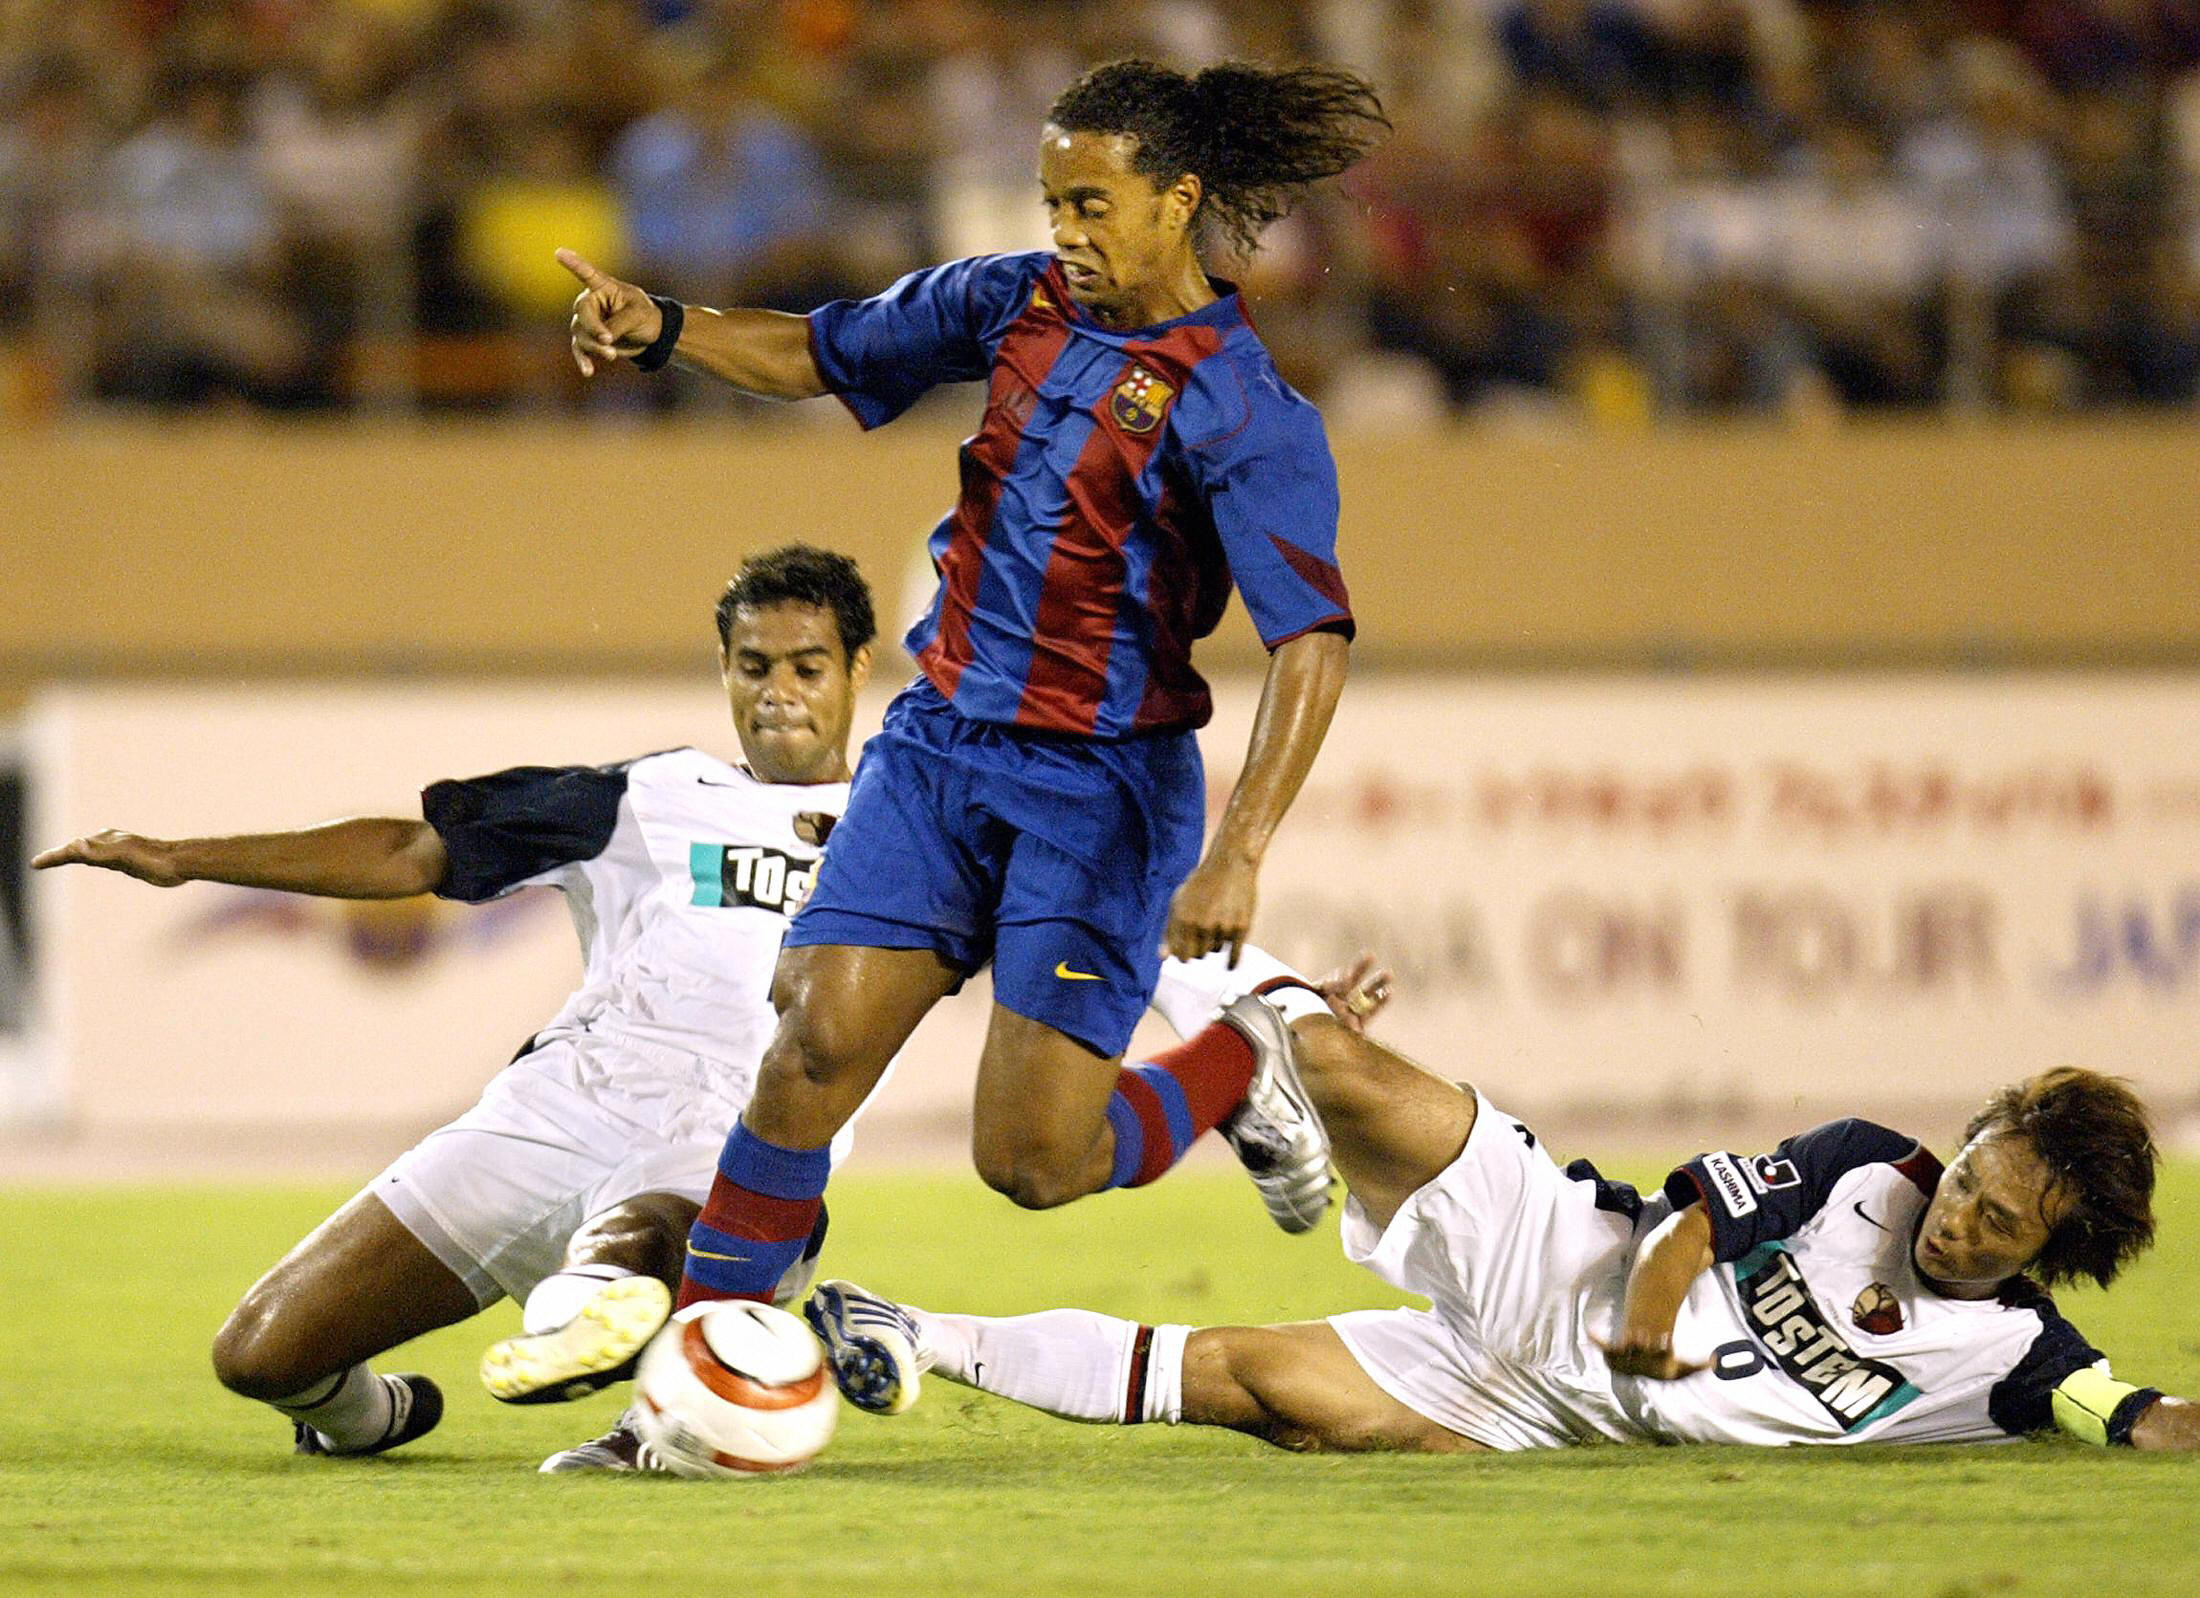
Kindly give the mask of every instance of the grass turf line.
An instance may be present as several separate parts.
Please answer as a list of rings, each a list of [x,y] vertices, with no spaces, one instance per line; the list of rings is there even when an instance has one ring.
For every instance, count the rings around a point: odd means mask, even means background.
[[[1586,1449],[1546,1455],[1444,1459],[1289,1456],[1219,1431],[1073,1427],[940,1382],[898,1421],[844,1412],[839,1438],[809,1474],[730,1485],[532,1475],[542,1455],[608,1427],[624,1398],[513,1410],[488,1400],[471,1375],[478,1349],[517,1321],[509,1304],[379,1364],[435,1374],[452,1402],[441,1430],[401,1453],[358,1463],[291,1457],[285,1422],[216,1388],[204,1352],[214,1327],[252,1278],[345,1195],[331,1190],[0,1192],[0,1593],[590,1593],[621,1590],[1002,1594],[1506,1594],[1913,1593],[1922,1598],[2114,1590],[2129,1595],[2200,1591],[2200,1461],[2102,1453],[2054,1439],[1990,1449]],[[1279,1237],[1233,1175],[1195,1172],[1044,1215],[1016,1211],[965,1175],[880,1175],[836,1181],[830,1270],[927,1304],[999,1314],[1070,1303],[1144,1319],[1204,1323],[1294,1318],[1398,1300],[1337,1254],[1333,1219],[1309,1239]],[[2200,1165],[2166,1173],[2161,1246],[2115,1293],[2065,1292],[2062,1307],[2128,1378],[2200,1394]]]

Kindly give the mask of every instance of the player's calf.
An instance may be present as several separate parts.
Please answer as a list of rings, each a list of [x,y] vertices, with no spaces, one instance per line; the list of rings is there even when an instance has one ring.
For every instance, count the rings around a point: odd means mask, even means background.
[[[1185,1423],[1224,1426],[1296,1452],[1475,1452],[1483,1446],[1411,1410],[1378,1387],[1327,1322],[1275,1326],[1207,1328],[1193,1332],[1182,1355],[1181,1406]]]
[[[1318,1120],[1296,1081],[1290,1032],[1268,1000],[1241,993],[1204,1025],[1188,1020],[1193,1029],[1179,1046],[1119,1070],[1103,1111],[1110,1138],[1096,1144],[1090,1172],[1099,1187],[1137,1187],[1157,1180],[1176,1165],[1207,1130],[1218,1131],[1253,1176],[1272,1217],[1287,1232],[1308,1230],[1328,1205],[1327,1145]],[[1292,994],[1326,1014],[1326,1000],[1291,976]]]
[[[1326,1013],[1295,1018],[1292,1027],[1299,1078],[1331,1140],[1331,1156],[1349,1191],[1379,1227],[1412,1195],[1457,1159],[1475,1122],[1477,1099],[1471,1088],[1439,1078],[1384,1044],[1356,1033]]]

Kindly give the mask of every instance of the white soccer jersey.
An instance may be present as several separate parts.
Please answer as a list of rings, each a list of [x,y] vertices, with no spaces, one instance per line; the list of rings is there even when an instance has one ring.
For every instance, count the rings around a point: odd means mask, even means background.
[[[2019,1279],[1989,1302],[1946,1300],[1921,1282],[1909,1260],[1909,1246],[1940,1169],[1915,1141],[1862,1121],[1835,1122],[1789,1140],[1768,1156],[1706,1155],[1681,1167],[1649,1201],[1579,1159],[1561,1171],[1529,1128],[1483,1097],[1465,1149],[1378,1229],[1356,1199],[1348,1203],[1341,1235],[1348,1256],[1391,1283],[1431,1299],[1431,1308],[1348,1312],[1329,1321],[1375,1383],[1415,1411],[1498,1450],[1558,1447],[1592,1439],[1787,1444],[2001,1440],[2054,1424],[2057,1387],[2102,1361],[2037,1288]],[[1675,1207],[1706,1203],[1717,1262],[1695,1282],[1675,1328],[1675,1352],[1713,1367],[1671,1383],[1613,1373],[1602,1351],[1618,1330],[1631,1263],[1645,1238]],[[2158,1391],[2127,1392],[2106,1415],[2082,1392],[2066,1396],[2093,1414],[2100,1442],[2123,1443]]]
[[[1675,1348],[1684,1358],[1712,1360],[1712,1369],[1676,1383],[1615,1377],[1620,1402],[1656,1438],[1760,1444],[1998,1441],[2051,1426],[2053,1389],[2074,1373],[2102,1361],[2040,1288],[2018,1277],[1993,1300],[1942,1297],[1920,1279],[1910,1249],[1942,1167],[1917,1141],[1868,1122],[1846,1119],[1789,1139],[1770,1155],[1707,1154],[1685,1164],[1667,1181],[1666,1199],[1703,1202],[1712,1223],[1715,1264],[1693,1287],[1676,1327]],[[2113,1430],[2127,1433],[2145,1398]]]
[[[577,1035],[671,1049],[752,1071],[777,1027],[769,987],[787,922],[809,892],[821,850],[816,828],[797,829],[797,818],[812,812],[836,819],[846,805],[848,785],[772,785],[696,749],[682,748],[607,767],[517,768],[477,778],[436,783],[422,793],[423,814],[441,837],[451,862],[441,895],[477,903],[529,885],[548,884],[564,890],[587,963],[580,986],[539,1037]]]

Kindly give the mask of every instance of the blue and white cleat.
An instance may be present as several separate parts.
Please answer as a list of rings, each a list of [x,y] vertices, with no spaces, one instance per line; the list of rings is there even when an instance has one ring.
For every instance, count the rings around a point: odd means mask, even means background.
[[[1273,1221],[1286,1233],[1303,1233],[1314,1227],[1331,1204],[1330,1141],[1298,1074],[1294,1039],[1284,1016],[1256,994],[1245,994],[1228,1004],[1217,1018],[1244,1037],[1255,1054],[1256,1068],[1245,1099],[1217,1128],[1250,1175]]]
[[[915,1319],[899,1305],[847,1281],[829,1280],[818,1285],[803,1314],[824,1345],[841,1394],[856,1407],[885,1416],[903,1413],[918,1401],[922,1372],[931,1367]]]

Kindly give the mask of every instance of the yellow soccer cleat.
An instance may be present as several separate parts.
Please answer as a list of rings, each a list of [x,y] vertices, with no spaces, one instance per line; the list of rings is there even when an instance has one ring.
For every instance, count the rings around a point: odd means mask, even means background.
[[[480,1373],[484,1387],[499,1401],[518,1404],[571,1401],[630,1377],[639,1354],[672,1313],[672,1295],[665,1285],[654,1277],[635,1275],[609,1279],[571,1318],[550,1330],[513,1337],[492,1345],[481,1358]]]

